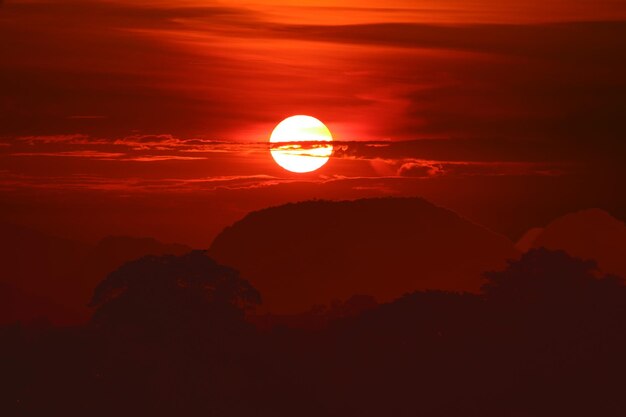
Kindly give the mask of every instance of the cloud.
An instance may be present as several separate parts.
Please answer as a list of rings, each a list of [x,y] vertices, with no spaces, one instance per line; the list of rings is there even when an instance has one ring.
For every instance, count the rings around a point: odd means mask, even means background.
[[[339,177],[362,178],[376,176],[380,178],[431,178],[443,176],[546,175],[560,175],[565,173],[582,172],[594,168],[576,161],[575,155],[561,154],[562,161],[555,161],[545,158],[549,153],[543,141],[530,148],[524,142],[471,139],[424,139],[409,141],[333,141],[333,162],[345,168],[335,170]],[[187,139],[168,134],[134,135],[121,138],[92,137],[85,135],[31,136],[17,138],[6,150],[5,155],[18,158],[32,157],[66,158],[115,162],[134,163],[177,161],[188,166],[177,164],[191,179],[200,173],[193,167],[196,162],[207,161],[214,167],[213,174],[221,177],[225,169],[223,161],[228,161],[228,172],[238,176],[252,160],[259,161],[257,168],[246,169],[246,175],[264,175],[273,164],[269,156],[269,149],[280,148],[306,156],[315,154],[306,151],[329,145],[325,142],[272,146],[265,142],[219,141],[195,138]],[[350,164],[356,167],[365,163],[372,169],[356,171],[348,168]]]
[[[4,93],[0,104],[0,133],[14,136],[30,134],[50,135],[80,129],[91,134],[127,134],[134,129],[147,130],[156,124],[179,128],[186,124],[196,126],[200,118],[225,121],[225,117],[211,117],[210,107],[225,109],[229,107],[216,95],[221,95],[209,80],[217,78],[223,66],[216,55],[204,55],[181,46],[192,32],[202,26],[214,31],[223,31],[226,27],[248,25],[257,20],[256,13],[248,10],[211,5],[204,7],[166,7],[162,5],[98,1],[78,2],[60,0],[6,4],[0,17],[0,47],[3,51],[3,59],[0,65],[0,87]],[[186,63],[199,59],[201,65],[192,69]],[[189,91],[191,84],[202,90],[200,99],[196,91]]]
[[[205,157],[196,157],[173,155],[153,155],[149,156],[141,156],[124,158],[123,160],[127,161],[146,162],[153,162],[175,160],[183,161],[200,160],[205,160]]]
[[[113,152],[105,152],[89,150],[79,150],[75,151],[45,152],[21,152],[11,153],[10,156],[21,157],[63,157],[93,159],[107,161],[123,161],[146,162],[154,162],[176,160],[182,161],[205,160],[207,157],[198,157],[175,155],[153,155],[133,156],[125,153]]]
[[[168,178],[150,179],[133,177],[121,178],[115,178],[91,175],[48,176],[44,178],[36,176],[0,171],[0,190],[11,191],[28,189],[71,192],[76,191],[96,191],[146,193],[178,193],[211,192],[221,190],[239,190],[254,189],[295,182],[295,180],[282,178],[266,175],[240,175],[197,178]]]
[[[251,142],[221,141],[198,138],[189,139],[176,137],[170,134],[132,135],[120,138],[95,137],[82,134],[69,134],[67,135],[49,135],[21,136],[13,139],[6,146],[13,156],[66,156],[91,158],[101,156],[111,157],[118,156],[120,160],[151,161],[168,160],[195,160],[204,159],[213,154],[229,154],[233,155],[260,152],[266,152],[269,147],[267,142]]]
[[[69,144],[73,145],[82,144],[93,144],[98,143],[98,140],[84,134],[60,134],[58,135],[42,135],[20,136],[15,139],[18,142],[23,142],[30,145],[43,144]]]
[[[444,172],[440,165],[434,164],[432,162],[422,161],[412,161],[403,163],[398,170],[398,175],[408,177],[420,177],[425,178],[432,177],[443,174]]]
[[[93,120],[106,119],[107,117],[108,116],[98,115],[73,115],[71,116],[67,116],[68,119],[79,120]]]
[[[262,7],[257,10],[212,4],[200,7],[97,2],[81,3],[58,1],[6,4],[0,24],[0,43],[5,55],[0,67],[0,85],[4,96],[0,104],[0,135],[59,138],[75,132],[92,137],[118,137],[117,144],[158,151],[229,152],[234,145],[213,141],[236,138],[254,142],[285,115],[294,112],[313,113],[326,120],[341,141],[381,139],[472,139],[475,144],[462,145],[473,155],[462,160],[509,160],[519,152],[521,159],[549,158],[557,160],[598,155],[603,158],[618,156],[624,134],[623,109],[626,42],[626,23],[617,21],[514,24],[443,24],[389,21],[364,24],[295,25],[277,18]],[[404,156],[423,159],[442,159],[428,155],[414,154]],[[171,136],[150,135],[145,132],[171,132]],[[83,139],[78,136],[66,142],[77,143]],[[402,16],[409,11],[391,8]]]
[[[543,175],[585,171],[617,181],[624,177],[623,165],[617,160],[623,155],[625,82],[626,22],[503,23],[485,25],[468,14],[462,24],[397,21],[409,11],[396,9],[380,14],[382,21],[371,20],[375,12],[365,11],[371,23],[343,24],[351,9],[324,24],[298,25],[293,18],[307,8],[288,9],[281,18],[259,5],[257,10],[208,4],[202,7],[169,7],[164,4],[54,1],[6,4],[0,17],[0,47],[4,51],[0,67],[0,127],[2,158],[10,154],[22,156],[10,161],[16,172],[44,171],[27,160],[35,155],[60,159],[49,163],[47,175],[96,171],[87,162],[101,159],[108,176],[121,175],[117,162],[124,162],[129,176],[174,177],[167,165],[182,169],[180,176],[276,174],[268,160],[266,137],[280,119],[294,113],[314,114],[326,122],[335,136],[333,166],[337,174],[351,177],[432,178],[460,176]]]
[[[124,153],[104,152],[88,150],[79,150],[75,151],[47,152],[23,152],[11,153],[10,156],[23,157],[60,157],[81,158],[105,160],[118,160],[126,155]]]
[[[138,151],[145,150],[173,150],[183,152],[205,152],[209,153],[216,152],[224,152],[248,149],[256,145],[252,143],[244,143],[233,141],[225,141],[197,138],[188,139],[176,137],[170,134],[153,134],[151,135],[133,135],[114,140],[112,144],[128,147]],[[267,144],[263,144],[267,147]]]
[[[543,141],[531,142],[493,138],[478,138],[469,138],[428,139],[395,141],[339,141],[335,143],[333,157],[348,159],[383,160],[392,161],[412,160],[458,163],[472,162],[477,163],[540,163],[557,166],[567,166],[580,161],[580,155],[572,149],[564,149],[559,155],[559,160],[551,156],[556,150],[553,143]]]
[[[277,34],[297,39],[356,44],[381,45],[408,48],[416,48],[451,49],[479,53],[511,55],[543,59],[576,61],[585,56],[592,56],[603,61],[620,62],[614,51],[624,48],[623,38],[626,33],[626,22],[614,21],[594,22],[547,23],[541,24],[494,24],[438,25],[419,23],[380,23],[345,25],[292,25],[276,26],[274,29]],[[579,39],[580,43],[572,44],[570,39]],[[599,45],[605,45],[606,49],[594,49]]]
[[[426,138],[417,140],[387,141],[333,141],[333,158],[347,159],[380,160],[414,162],[431,161],[505,163],[511,162],[536,163],[546,163],[554,162],[555,166],[578,160],[580,155],[566,149],[561,152],[559,161],[554,161],[550,156],[555,150],[552,144],[542,141],[531,143],[523,141],[494,138]],[[179,156],[183,159],[196,159],[201,156],[190,157],[188,153],[196,153],[207,157],[214,153],[221,154],[264,154],[273,149],[307,155],[306,151],[329,147],[329,142],[291,142],[287,145],[283,144],[271,144],[266,141],[258,142],[249,142],[177,137],[171,134],[134,135],[119,138],[95,137],[79,134],[70,135],[51,135],[18,137],[11,143],[12,148],[22,151],[20,155],[54,155],[90,156],[90,152],[112,152],[125,153],[132,157],[153,156]],[[50,152],[61,147],[62,151]],[[71,153],[68,148],[75,148]]]

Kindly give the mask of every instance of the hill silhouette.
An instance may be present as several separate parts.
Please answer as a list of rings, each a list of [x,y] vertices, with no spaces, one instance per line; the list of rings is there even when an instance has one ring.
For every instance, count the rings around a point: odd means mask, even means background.
[[[71,321],[73,315],[71,311],[66,308],[62,305],[55,304],[47,298],[40,296],[31,294],[23,290],[5,282],[0,282],[0,326],[12,324],[18,322],[26,322],[30,323],[39,322],[47,322],[48,317],[51,315],[63,322]]]
[[[88,244],[50,235],[23,227],[9,224],[0,224],[0,260],[3,266],[0,276],[0,291],[4,297],[13,301],[3,306],[3,316],[15,321],[25,321],[45,317],[55,323],[72,323],[87,320],[90,314],[87,304],[96,285],[110,273],[127,262],[149,255],[181,255],[190,251],[188,246],[176,244],[165,244],[151,238],[138,238],[122,236],[106,237],[95,245]]]
[[[297,313],[316,305],[347,299],[354,294],[372,295],[379,301],[389,301],[407,292],[430,289],[460,291],[477,291],[483,282],[482,272],[503,267],[506,259],[515,257],[517,253],[511,241],[463,218],[448,210],[436,206],[420,198],[383,198],[349,201],[313,201],[289,204],[253,212],[218,235],[209,249],[209,255],[219,262],[237,268],[262,294],[264,310],[276,313]]]
[[[11,224],[0,223],[0,261],[3,267],[0,273],[0,282],[11,282],[21,287],[26,291],[45,294],[52,290],[48,286],[54,286],[53,281],[64,275],[70,273],[75,264],[75,260],[84,257],[90,249],[90,245],[72,240],[50,235],[24,227]],[[40,277],[46,275],[47,280],[32,281],[33,277]]]
[[[51,235],[24,227],[0,222],[0,263],[2,267],[0,271],[0,297],[7,300],[2,306],[2,316],[4,321],[31,320],[46,317],[56,321],[67,322],[72,316],[72,308],[67,304],[65,292],[69,287],[64,285],[65,279],[76,266],[76,260],[85,257],[91,247],[87,244]]]
[[[573,256],[585,259],[594,259],[603,272],[626,277],[626,225],[602,209],[588,209],[563,216],[554,220],[541,230],[533,229],[526,234],[518,243],[518,248],[522,249],[537,248],[543,247],[554,250],[562,250]]]

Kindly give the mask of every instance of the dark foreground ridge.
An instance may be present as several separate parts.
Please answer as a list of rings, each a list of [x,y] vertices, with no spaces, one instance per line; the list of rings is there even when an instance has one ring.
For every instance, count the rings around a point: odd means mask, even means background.
[[[155,416],[288,417],[475,416],[490,417],[513,416],[577,416],[622,417],[626,412],[623,377],[626,371],[626,288],[621,278],[599,275],[594,263],[573,258],[563,252],[533,249],[501,271],[488,273],[480,294],[433,291],[418,291],[387,303],[327,319],[325,326],[315,329],[275,326],[262,331],[250,324],[251,309],[260,301],[259,293],[232,268],[218,264],[198,250],[183,256],[149,256],[129,263],[111,274],[98,286],[91,301],[96,311],[89,325],[71,328],[56,328],[40,324],[0,327],[0,360],[3,416]]]

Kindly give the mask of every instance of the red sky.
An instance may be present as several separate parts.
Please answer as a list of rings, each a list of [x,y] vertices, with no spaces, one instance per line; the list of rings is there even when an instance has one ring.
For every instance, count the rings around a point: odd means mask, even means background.
[[[199,1],[3,1],[0,6],[0,219],[75,238],[93,240],[109,234],[144,235],[206,247],[216,232],[252,209],[311,198],[350,198],[389,195],[420,195],[512,237],[566,212],[588,207],[601,207],[624,219],[626,204],[623,198],[626,101],[626,3],[621,1],[392,1],[280,1],[221,2]],[[324,121],[338,141],[334,158],[320,170],[306,175],[289,174],[274,164],[265,145],[274,124],[292,114],[309,114]]]

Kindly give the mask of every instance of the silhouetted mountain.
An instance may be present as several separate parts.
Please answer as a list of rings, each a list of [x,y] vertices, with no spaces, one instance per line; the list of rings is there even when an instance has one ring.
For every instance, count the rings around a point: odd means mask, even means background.
[[[44,316],[65,321],[70,315],[71,308],[66,307],[65,292],[67,288],[64,284],[65,278],[76,266],[77,259],[83,258],[90,249],[89,245],[71,240],[49,235],[23,227],[9,224],[0,224],[0,262],[2,266],[0,273],[0,282],[5,284],[3,290],[13,301],[5,305],[2,312],[3,321],[19,319],[27,321]]]
[[[89,245],[68,239],[52,236],[27,228],[15,225],[0,223],[0,261],[4,267],[0,271],[0,281],[11,282],[26,290],[33,290],[37,293],[45,294],[55,286],[53,280],[38,280],[42,276],[58,278],[70,272],[75,266],[75,260],[84,257],[90,249]]]
[[[518,242],[518,247],[535,248],[544,247],[550,249],[563,250],[571,255],[585,259],[594,259],[602,271],[626,277],[626,225],[613,217],[608,213],[599,209],[590,209],[565,215],[551,222],[540,233],[532,232],[535,236],[528,236],[529,231],[523,239],[525,243]]]
[[[461,217],[450,211],[436,206],[420,198],[385,198],[338,202],[314,201],[284,205],[251,213],[218,235],[209,250],[209,255],[219,262],[235,267],[261,292],[265,309],[273,312],[288,313],[301,312],[317,304],[326,304],[335,299],[347,299],[354,294],[366,294],[374,296],[380,301],[389,301],[407,292],[426,289],[465,291],[478,291],[483,281],[481,274],[486,271],[503,267],[506,259],[518,255],[511,241]]]
[[[51,314],[65,321],[71,318],[72,312],[67,310],[62,306],[55,304],[48,299],[40,296],[30,294],[22,290],[4,282],[0,282],[0,325],[5,325],[19,322],[30,323],[42,320],[46,321]]]
[[[148,255],[181,254],[191,251],[189,247],[176,244],[164,244],[150,238],[114,237],[104,238],[95,246],[49,235],[15,225],[0,224],[0,260],[4,268],[0,272],[0,282],[7,284],[6,291],[11,288],[25,303],[12,303],[17,308],[11,313],[11,317],[29,320],[33,317],[46,317],[54,322],[65,323],[86,320],[90,314],[87,304],[96,285],[111,272],[127,262]]]
[[[515,247],[521,252],[525,252],[532,248],[534,242],[541,233],[543,233],[543,228],[539,227],[535,227],[530,229],[515,243]]]

